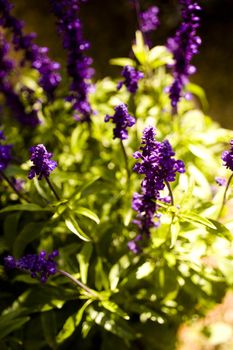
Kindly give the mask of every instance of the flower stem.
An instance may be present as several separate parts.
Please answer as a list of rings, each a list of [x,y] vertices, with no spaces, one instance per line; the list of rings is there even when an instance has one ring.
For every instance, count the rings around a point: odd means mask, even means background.
[[[174,206],[174,199],[173,195],[169,182],[165,180],[165,183],[168,189],[171,200],[171,205]]]
[[[45,177],[46,181],[48,184],[51,190],[55,196],[58,201],[60,201],[60,198],[53,186],[48,177]]]
[[[128,163],[128,159],[126,151],[122,140],[120,138],[120,143],[122,151],[124,158],[126,171],[127,173],[127,178],[129,184],[130,177],[130,173]]]
[[[89,294],[90,294],[96,298],[97,297],[98,299],[98,294],[93,291],[88,287],[80,281],[77,279],[76,279],[71,275],[65,271],[61,270],[58,270],[56,271],[68,278],[75,284],[77,285],[84,290]]]
[[[21,194],[10,180],[5,174],[3,171],[0,171],[0,177],[2,177],[8,184],[18,196],[20,198],[24,200],[29,203],[30,203],[29,199],[28,199],[22,194]]]
[[[230,185],[230,183],[233,177],[233,173],[232,173],[228,180],[227,184],[226,185],[224,193],[222,202],[220,210],[218,215],[218,219],[220,218],[225,204],[226,203],[226,199],[227,191]]]

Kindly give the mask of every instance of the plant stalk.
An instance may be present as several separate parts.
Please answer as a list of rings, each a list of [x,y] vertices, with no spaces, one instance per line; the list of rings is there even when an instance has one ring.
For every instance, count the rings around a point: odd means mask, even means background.
[[[233,177],[233,173],[232,173],[228,180],[227,184],[226,185],[224,193],[222,202],[220,210],[218,215],[218,219],[220,218],[225,204],[226,202],[226,197],[228,189],[230,185],[231,181]]]
[[[171,205],[174,206],[174,199],[173,195],[169,182],[165,180],[165,183],[168,189],[171,200]]]
[[[60,198],[55,189],[50,181],[48,177],[45,177],[46,181],[48,184],[51,190],[58,201],[60,201]]]
[[[126,171],[127,173],[127,177],[128,183],[129,185],[130,176],[130,172],[128,164],[128,157],[124,146],[123,141],[124,140],[120,139],[120,143],[122,151],[124,158]]]
[[[77,279],[76,279],[71,275],[65,271],[61,270],[57,270],[59,273],[68,278],[75,284],[77,285],[84,290],[89,294],[90,294],[96,298],[97,296],[98,298],[98,294],[93,291],[88,287],[80,281]]]
[[[3,171],[0,171],[0,177],[2,177],[8,184],[18,196],[20,198],[29,203],[31,202],[22,194],[21,194],[10,180],[5,174]]]

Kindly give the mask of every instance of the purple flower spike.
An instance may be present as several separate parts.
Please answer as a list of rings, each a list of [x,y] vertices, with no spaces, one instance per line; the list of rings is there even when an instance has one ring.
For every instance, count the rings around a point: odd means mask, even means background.
[[[145,11],[141,13],[140,14],[140,19],[141,23],[140,24],[141,28],[140,28],[143,33],[147,33],[153,31],[157,29],[160,23],[160,22],[158,18],[159,11],[158,7],[154,6],[151,6]]]
[[[43,176],[44,178],[48,177],[53,170],[57,167],[57,162],[51,159],[53,155],[53,154],[48,152],[43,144],[39,144],[39,145],[32,147],[31,147],[30,151],[31,155],[30,159],[33,163],[34,165],[32,166],[28,176],[29,180],[30,179],[34,178],[37,174],[39,180],[41,180]]]
[[[184,87],[188,81],[190,75],[195,73],[196,69],[191,63],[193,55],[197,54],[201,41],[200,37],[196,33],[198,28],[200,24],[200,18],[198,17],[198,13],[201,9],[196,0],[179,0],[182,7],[182,23],[180,27],[176,32],[175,36],[168,39],[167,43],[167,47],[173,55],[174,60],[174,64],[171,66],[174,79],[173,84],[168,88],[169,96],[171,100],[171,104],[175,111],[177,110],[177,105],[182,95],[183,97],[182,91]]]
[[[128,91],[134,94],[137,90],[138,88],[138,81],[143,78],[144,74],[142,72],[138,71],[133,67],[129,66],[125,66],[122,71],[121,75],[125,78],[125,80],[118,83],[117,89],[119,90],[124,85],[125,85]]]
[[[113,129],[114,136],[114,140],[116,138],[121,138],[119,139],[124,140],[128,138],[128,133],[127,129],[128,127],[132,127],[135,123],[136,122],[135,118],[131,116],[128,112],[127,105],[123,104],[120,104],[114,108],[115,112],[116,113],[112,116],[106,115],[105,119],[105,123],[112,119],[113,123],[117,126]]]
[[[225,163],[224,165],[226,168],[231,170],[232,172],[233,170],[233,138],[230,142],[230,150],[228,151],[224,151],[222,154],[222,159]]]
[[[29,272],[33,278],[39,278],[42,283],[45,283],[49,277],[49,276],[54,275],[57,271],[57,263],[53,259],[58,256],[58,251],[56,250],[50,254],[48,254],[44,251],[40,251],[39,255],[33,254],[29,254],[17,260],[12,256],[8,256],[4,258],[4,265],[7,270],[15,269],[15,268],[20,270]]]
[[[80,3],[86,1],[74,0],[50,0],[54,14],[57,18],[57,23],[59,34],[61,35],[64,49],[68,51],[67,70],[69,75],[72,79],[69,96],[67,97],[67,101],[71,102],[74,112],[75,119],[81,121],[90,121],[90,117],[92,110],[88,100],[88,95],[91,88],[90,80],[94,72],[94,68],[91,68],[92,60],[91,58],[85,55],[85,51],[89,49],[90,45],[88,42],[83,39],[82,25],[78,17],[79,7]]]
[[[2,34],[0,34],[0,68],[1,66],[0,73],[0,92],[4,95],[7,107],[11,109],[15,118],[24,125],[29,125],[34,127],[40,123],[38,116],[38,112],[36,109],[32,109],[32,111],[26,112],[24,106],[19,97],[15,92],[12,86],[9,81],[9,76],[12,72],[14,67],[13,61],[7,58],[7,56],[9,49],[9,45],[6,41]],[[1,5],[1,0],[0,1],[0,7]]]
[[[140,160],[134,165],[134,170],[139,174],[143,174],[144,178],[141,184],[141,193],[134,193],[132,203],[132,207],[137,213],[137,218],[133,221],[139,228],[141,238],[150,238],[150,229],[159,225],[159,221],[160,215],[156,211],[157,209],[156,200],[161,200],[168,201],[168,197],[161,198],[160,191],[163,190],[167,182],[171,182],[175,181],[176,173],[185,173],[185,168],[184,163],[180,160],[176,160],[173,158],[175,154],[168,140],[164,140],[162,143],[155,140],[156,131],[155,128],[150,126],[144,129],[140,151],[134,153],[134,158]],[[137,250],[137,245],[134,239],[130,244],[129,248],[133,251]]]
[[[12,145],[8,144],[9,145],[4,145],[0,144],[0,171],[1,171],[5,170],[12,159],[11,150],[12,152]],[[3,131],[0,131],[0,140],[5,140],[5,137]]]

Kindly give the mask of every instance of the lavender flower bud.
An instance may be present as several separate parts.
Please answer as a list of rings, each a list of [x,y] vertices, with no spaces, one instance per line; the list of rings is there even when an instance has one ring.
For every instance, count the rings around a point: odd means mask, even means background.
[[[128,112],[127,105],[123,104],[120,104],[114,108],[115,112],[116,113],[112,116],[106,115],[105,120],[107,123],[110,119],[116,125],[114,129],[113,128],[114,138],[121,138],[119,139],[123,140],[128,138],[128,133],[127,129],[128,127],[132,127],[135,123],[136,122],[135,118],[131,116]]]
[[[30,148],[30,151],[31,155],[30,159],[33,163],[33,165],[29,173],[28,178],[31,179],[35,177],[37,175],[39,180],[40,180],[44,177],[48,177],[53,170],[57,167],[57,162],[51,159],[53,155],[53,154],[48,152],[43,144],[37,144],[39,145]]]
[[[125,85],[128,91],[134,94],[137,91],[138,87],[138,81],[143,78],[144,74],[142,72],[138,71],[133,67],[129,66],[125,66],[122,71],[121,75],[126,79],[118,83],[117,89],[119,90],[124,85]]]

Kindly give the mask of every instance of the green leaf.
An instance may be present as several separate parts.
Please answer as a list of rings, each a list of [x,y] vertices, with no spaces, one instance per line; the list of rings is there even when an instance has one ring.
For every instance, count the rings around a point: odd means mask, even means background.
[[[173,62],[171,53],[168,50],[165,46],[156,46],[149,51],[149,55],[148,59],[150,64],[151,64],[154,69],[159,67],[159,66],[167,64],[171,64]]]
[[[121,309],[119,307],[117,304],[111,301],[107,300],[103,301],[101,303],[104,308],[113,313],[115,313],[119,315],[121,317],[127,320],[129,320],[130,319],[128,315]]]
[[[80,274],[82,282],[86,284],[87,283],[87,279],[88,273],[89,263],[92,253],[93,249],[93,245],[90,243],[85,243],[81,251],[77,254],[77,258],[79,262],[80,268]]]
[[[171,224],[171,244],[170,248],[174,247],[175,244],[179,233],[180,231],[180,225],[178,221],[177,220]]]
[[[200,224],[206,227],[211,228],[215,230],[217,229],[215,225],[210,220],[199,215],[191,212],[187,213],[179,213],[179,216],[182,220],[187,221],[195,225],[196,224]]]
[[[98,224],[100,223],[100,220],[98,216],[93,212],[91,210],[87,208],[82,207],[78,207],[79,208],[75,209],[75,212],[78,214],[89,218]]]
[[[218,235],[223,237],[230,241],[232,241],[232,232],[223,224],[215,220],[211,219],[209,219],[213,224],[215,227],[214,231],[210,228],[208,228],[208,231],[211,233],[216,234],[215,230],[219,231],[218,232]]]
[[[83,231],[80,227],[77,222],[74,218],[70,216],[69,218],[65,219],[65,223],[67,227],[70,231],[76,235],[81,239],[85,241],[90,241],[90,239]]]
[[[48,196],[47,194],[41,186],[41,183],[37,178],[36,176],[33,180],[35,187],[39,195],[47,201],[48,200]]]
[[[0,210],[0,214],[3,213],[14,211],[30,211],[34,212],[47,211],[51,211],[51,208],[43,208],[36,204],[30,203],[26,204],[20,204],[12,205]]]
[[[121,57],[120,58],[116,58],[110,59],[109,63],[112,65],[122,66],[123,67],[127,65],[134,67],[136,66],[136,65],[135,61],[129,58]]]
[[[176,270],[167,266],[162,267],[158,268],[155,277],[155,287],[157,292],[156,294],[161,297],[162,297],[164,301],[173,300],[175,299],[179,290],[178,276]]]
[[[187,90],[191,92],[193,94],[197,96],[200,100],[202,104],[204,110],[207,110],[208,108],[208,101],[206,97],[206,95],[203,89],[199,86],[193,83],[188,83],[187,86]]]
[[[218,264],[220,270],[225,277],[228,283],[232,286],[233,284],[233,260],[226,259],[222,258],[223,259],[219,259]]]
[[[11,250],[18,232],[18,226],[21,215],[21,212],[16,212],[18,213],[13,213],[6,216],[4,222],[4,238],[6,243],[10,250]]]
[[[47,222],[42,222],[33,223],[33,222],[25,225],[24,227],[16,238],[13,245],[13,255],[16,257],[20,257],[23,253],[26,246],[40,236],[41,231],[46,223]]]
[[[20,327],[31,319],[28,316],[20,317],[23,313],[24,311],[21,307],[21,310],[19,310],[6,313],[8,314],[1,315],[0,320],[0,339],[1,339],[8,335],[12,332],[20,328],[22,328]]]
[[[147,261],[149,262],[146,262],[137,269],[136,273],[136,277],[138,280],[148,276],[149,275],[153,272],[155,268],[155,264],[151,262]]]
[[[118,317],[118,315],[113,314],[109,315],[103,312],[99,312],[91,308],[90,310],[89,308],[89,313],[92,320],[97,324],[101,326],[107,331],[112,333],[118,336],[123,339],[129,344],[129,341],[132,341],[136,336],[135,331],[132,330],[124,319]]]
[[[87,307],[91,304],[92,300],[87,300],[77,313],[74,314],[67,319],[64,324],[62,329],[61,330],[58,334],[56,338],[57,342],[60,343],[64,342],[67,338],[71,336],[80,323],[82,319],[84,313]]]
[[[102,178],[100,176],[96,176],[88,182],[86,183],[84,183],[84,185],[80,187],[76,190],[74,191],[70,197],[70,200],[73,200],[74,198],[79,200],[81,196],[85,194],[85,191],[91,187],[96,182]]]
[[[45,338],[48,344],[52,349],[56,348],[56,329],[57,327],[56,322],[56,318],[55,314],[53,310],[50,311],[41,313],[41,322],[44,335]]]
[[[139,31],[137,31],[136,34],[136,44],[132,46],[132,50],[133,50],[135,56],[141,64],[144,64],[147,60],[149,51],[147,45],[146,47],[144,43],[143,34]]]
[[[103,288],[107,290],[109,289],[109,281],[104,270],[102,261],[101,257],[97,257],[97,261],[95,267],[95,285],[97,289],[97,290],[101,290]]]

